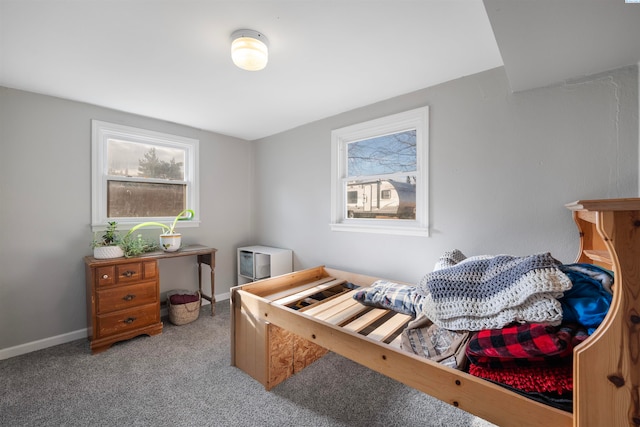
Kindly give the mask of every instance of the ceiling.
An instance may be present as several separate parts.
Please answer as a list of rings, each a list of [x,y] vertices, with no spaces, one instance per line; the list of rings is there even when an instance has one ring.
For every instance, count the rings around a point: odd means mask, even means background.
[[[182,124],[251,141],[375,102],[503,65],[514,90],[524,90],[637,63],[640,59],[640,4],[624,4],[624,0],[520,0],[396,0],[225,0],[0,0],[0,86],[70,99]],[[230,34],[241,27],[263,32],[270,41],[269,65],[264,71],[253,72],[237,69],[230,60]]]
[[[519,91],[571,80],[638,63],[640,59],[640,0],[596,0],[484,0],[489,18],[498,43],[512,90]]]

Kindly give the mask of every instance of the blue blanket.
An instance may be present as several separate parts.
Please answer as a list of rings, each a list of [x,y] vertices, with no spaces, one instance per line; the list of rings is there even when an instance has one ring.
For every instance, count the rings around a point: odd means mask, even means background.
[[[559,300],[562,306],[563,322],[578,323],[586,327],[589,334],[593,333],[603,320],[610,307],[612,299],[611,287],[613,283],[613,273],[596,265],[579,263],[581,264],[573,264],[563,265],[559,268],[569,277],[573,284],[572,288],[564,293],[563,297]]]

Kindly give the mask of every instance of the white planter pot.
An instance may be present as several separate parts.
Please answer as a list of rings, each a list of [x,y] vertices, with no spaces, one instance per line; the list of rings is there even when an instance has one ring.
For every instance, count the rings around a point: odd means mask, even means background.
[[[164,251],[171,252],[177,251],[181,245],[181,233],[176,233],[174,234],[162,234],[159,236],[160,242],[160,246]]]
[[[94,258],[99,259],[106,259],[123,257],[124,253],[121,247],[117,246],[102,246],[100,247],[95,247],[93,251],[94,255],[93,254]]]

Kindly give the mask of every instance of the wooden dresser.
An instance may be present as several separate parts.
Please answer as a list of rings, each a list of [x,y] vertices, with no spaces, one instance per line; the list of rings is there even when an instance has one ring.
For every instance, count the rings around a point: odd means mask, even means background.
[[[162,332],[163,325],[160,318],[158,259],[143,260],[139,258],[135,259],[117,258],[112,260],[98,260],[86,263],[87,285],[87,310],[89,333],[92,353],[96,353],[107,349],[115,342],[128,339],[143,334],[155,335]]]
[[[199,286],[202,296],[212,302],[212,316],[215,301],[214,288],[215,249],[202,246],[191,246],[176,252],[156,252],[133,258],[97,259],[90,256],[85,257],[88,336],[92,353],[97,353],[108,349],[113,343],[125,340],[141,335],[156,335],[162,333],[163,325],[160,319],[159,265],[158,259],[193,255],[197,256],[199,275]],[[211,296],[202,294],[201,266],[202,262],[211,266]]]

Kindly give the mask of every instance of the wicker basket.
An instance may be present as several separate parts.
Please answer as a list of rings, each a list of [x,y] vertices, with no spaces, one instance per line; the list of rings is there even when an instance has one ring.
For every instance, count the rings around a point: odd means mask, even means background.
[[[179,290],[175,291],[169,291],[167,294],[167,304],[170,322],[176,325],[182,325],[190,323],[196,320],[199,316],[201,301],[201,296],[199,291],[184,291]],[[191,297],[196,296],[197,300],[192,302],[180,303],[176,303],[172,304],[171,299],[172,296],[189,296]]]

